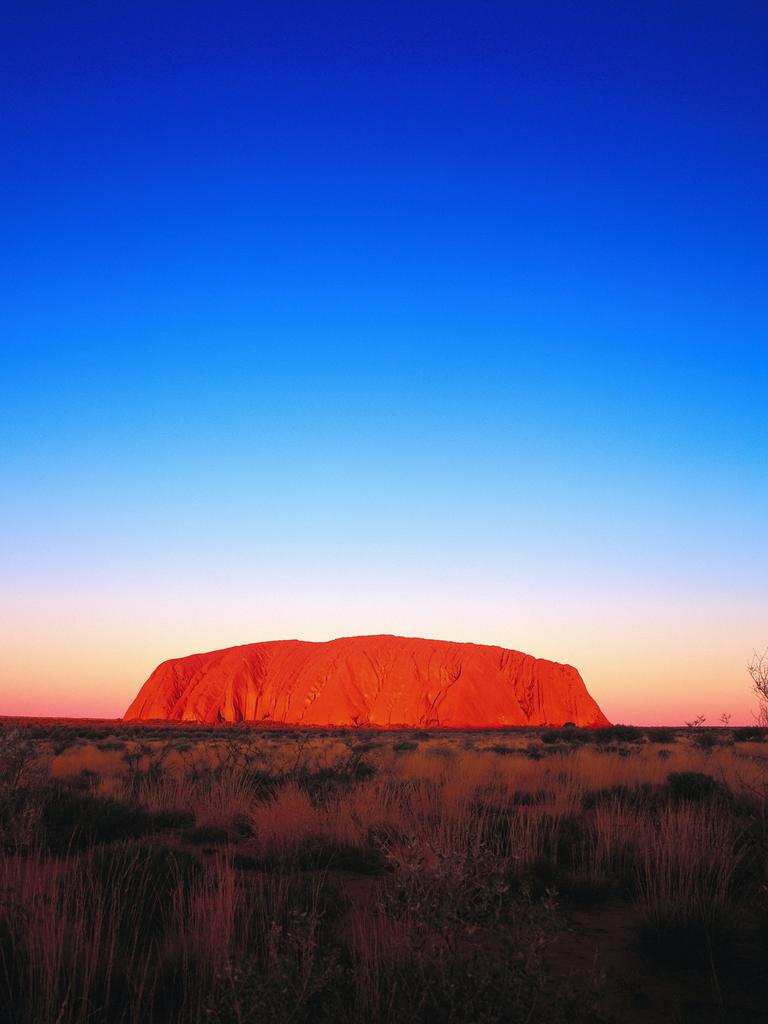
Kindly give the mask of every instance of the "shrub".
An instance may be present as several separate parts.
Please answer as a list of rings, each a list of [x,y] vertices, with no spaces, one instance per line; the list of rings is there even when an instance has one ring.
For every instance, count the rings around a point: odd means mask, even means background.
[[[166,809],[166,810],[153,811],[150,815],[152,828],[151,831],[162,832],[160,831],[178,830],[191,827],[194,824],[195,816],[194,812],[185,810]]]
[[[629,725],[617,724],[612,726],[599,728],[594,731],[594,739],[597,744],[606,744],[618,742],[633,743],[642,743],[644,736],[643,730],[638,727]]]
[[[98,772],[88,769],[82,769],[79,773],[65,778],[61,781],[68,785],[73,789],[81,791],[92,791],[97,790],[101,782],[101,776]]]
[[[97,745],[100,750],[104,752],[112,752],[123,751],[125,748],[125,742],[111,735],[106,738],[99,741]]]
[[[553,925],[541,924],[532,929],[530,945],[526,951],[503,944],[491,953],[475,949],[463,953],[453,950],[441,956],[423,954],[415,958],[401,958],[385,966],[383,983],[375,988],[380,994],[381,1004],[374,1019],[392,1024],[432,1024],[436,1021],[459,1024],[470,1021],[486,1024],[522,1024],[533,1021],[542,1024],[567,1021],[577,1024],[594,1020],[589,1006],[581,1000],[572,1002],[550,987],[544,963],[544,954],[550,945]]]
[[[337,1021],[339,1017],[339,996],[351,979],[343,970],[340,952],[336,944],[322,941],[323,917],[316,905],[305,909],[293,904],[284,916],[274,922],[254,953],[229,959],[218,981],[217,990],[205,1012],[206,1018],[216,1024],[310,1024]]]
[[[720,791],[720,787],[715,779],[709,774],[693,771],[670,773],[667,777],[667,789],[673,802],[700,802],[711,797]]]
[[[248,870],[271,871],[288,864],[294,869],[302,871],[340,871],[363,875],[377,875],[388,870],[388,863],[379,844],[372,840],[361,845],[341,841],[319,835],[308,835],[301,843],[288,852],[266,849],[261,852],[248,851],[236,854],[234,862],[238,867]]]
[[[649,783],[631,785],[619,784],[610,787],[588,791],[582,797],[582,809],[591,810],[602,805],[616,803],[635,810],[649,810],[659,805],[662,794],[659,788]]]
[[[538,761],[542,759],[544,755],[543,749],[540,744],[528,743],[524,751],[524,756],[531,760]]]
[[[542,731],[539,735],[542,742],[549,745],[557,743],[585,743],[593,739],[589,730],[582,730],[570,724],[558,729],[547,729]]]
[[[41,816],[40,821],[43,845],[51,852],[61,854],[71,849],[83,849],[93,844],[106,843],[145,836],[152,828],[151,815],[142,808],[113,799],[79,792],[61,785],[51,784],[41,792]]]
[[[96,845],[140,838],[153,832],[182,827],[191,823],[192,816],[183,812],[167,811],[152,813],[138,805],[103,796],[56,781],[37,788],[17,790],[0,801],[0,841],[4,836],[6,847],[12,838],[16,847],[31,847],[35,842],[43,850],[56,855],[61,855]]]
[[[453,760],[456,756],[456,751],[451,747],[440,745],[433,746],[428,746],[426,750],[426,755],[432,757],[441,758],[447,760]]]
[[[232,818],[231,827],[239,838],[246,838],[252,836],[253,832],[250,822],[247,815],[243,813],[238,813]]]
[[[13,788],[31,783],[39,777],[42,771],[38,752],[27,730],[0,728],[0,786]]]
[[[694,732],[691,737],[691,741],[693,745],[702,750],[709,752],[713,750],[719,743],[719,736],[712,731],[708,730],[699,730]]]
[[[671,744],[677,742],[677,735],[676,731],[670,728],[660,727],[655,727],[650,729],[646,730],[646,736],[650,742],[664,744]]]
[[[573,755],[576,751],[576,745],[569,742],[551,742],[547,744],[543,744],[540,748],[540,753],[544,756]]]
[[[351,757],[338,760],[334,765],[314,771],[303,769],[295,773],[295,783],[314,801],[321,803],[328,800],[339,788],[352,786],[357,783],[372,778],[376,773],[376,767],[353,754]]]
[[[232,830],[224,826],[210,824],[196,827],[186,832],[183,837],[188,842],[195,845],[202,845],[227,843],[239,838]]]
[[[740,727],[733,730],[733,740],[736,742],[765,742],[768,735],[768,730],[757,727]]]
[[[262,770],[252,769],[248,769],[243,774],[243,782],[249,787],[253,794],[254,799],[259,800],[268,800],[272,798],[277,791],[284,780],[276,777],[275,775]]]
[[[380,747],[380,742],[376,740],[370,739],[368,740],[356,743],[352,748],[354,754],[359,755],[372,752]]]

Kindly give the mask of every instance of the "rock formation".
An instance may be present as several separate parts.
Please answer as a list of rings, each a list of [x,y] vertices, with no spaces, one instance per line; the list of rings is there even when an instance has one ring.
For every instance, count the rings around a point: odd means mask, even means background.
[[[309,726],[333,726],[487,728],[529,725],[560,725],[597,726],[609,724],[575,668],[494,646],[381,635],[345,638],[319,643],[290,640],[262,642],[169,660],[156,667],[125,714],[125,719],[218,722],[256,721]]]

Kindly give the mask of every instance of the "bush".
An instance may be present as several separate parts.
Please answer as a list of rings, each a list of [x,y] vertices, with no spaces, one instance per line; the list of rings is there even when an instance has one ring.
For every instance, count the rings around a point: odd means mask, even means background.
[[[193,816],[184,812],[168,811],[153,813],[135,804],[93,794],[87,790],[75,789],[63,782],[50,782],[41,787],[17,790],[0,801],[0,837],[6,837],[6,847],[12,838],[15,846],[28,847],[36,843],[44,850],[55,855],[86,849],[90,846],[141,838],[151,833],[182,827],[191,823]]]
[[[191,827],[194,823],[195,817],[194,811],[174,810],[169,809],[152,812],[150,814],[152,827],[151,831],[156,832],[178,830]]]
[[[740,727],[733,730],[732,737],[735,742],[765,742],[768,735],[768,730],[757,727]]]
[[[81,791],[95,791],[99,786],[101,782],[101,776],[98,772],[88,769],[83,769],[78,773],[61,780],[73,789]]]
[[[592,737],[589,730],[583,730],[576,728],[572,724],[559,729],[547,729],[542,731],[539,735],[542,742],[549,745],[557,743],[585,743],[590,741]]]
[[[99,741],[97,745],[99,749],[104,752],[112,752],[123,751],[125,748],[125,742],[114,736],[110,736],[105,739]],[[177,748],[181,746],[180,743]]]
[[[151,815],[142,808],[113,799],[79,792],[58,784],[49,784],[41,793],[42,800],[40,821],[43,845],[52,853],[63,854],[72,849],[83,849],[91,845],[141,837],[147,834],[152,828]]]
[[[184,834],[183,838],[188,842],[195,845],[209,845],[227,843],[240,838],[235,832],[224,826],[210,824],[191,829]]]
[[[594,731],[594,741],[599,744],[608,744],[617,742],[634,743],[642,743],[644,736],[643,730],[635,726],[618,724],[612,726],[599,728]]]
[[[255,769],[249,769],[243,773],[243,779],[252,791],[256,800],[266,801],[274,797],[284,780],[266,771]]]
[[[661,727],[657,727],[646,730],[646,735],[649,741],[653,743],[670,744],[677,742],[677,735],[676,731],[670,728]]]
[[[314,771],[301,770],[295,774],[296,784],[308,794],[313,801],[322,802],[328,799],[341,787],[348,787],[371,778],[376,774],[375,766],[355,755],[340,759],[334,765]]]
[[[531,760],[538,761],[542,759],[544,755],[543,749],[540,744],[528,743],[524,751],[524,756]]]
[[[259,853],[249,851],[235,855],[236,865],[247,870],[271,871],[283,867],[288,862],[292,868],[302,871],[340,871],[363,875],[377,875],[388,870],[388,863],[378,842],[372,834],[362,846],[336,840],[320,835],[308,835],[300,845],[288,853],[263,852]]]
[[[659,788],[649,783],[631,785],[619,784],[610,787],[588,791],[582,797],[582,809],[591,810],[599,806],[615,802],[636,810],[649,810],[659,805],[662,794]]]
[[[708,752],[712,750],[718,745],[719,739],[715,733],[709,730],[700,730],[694,732],[691,737],[692,744],[700,749]]]
[[[261,894],[270,925],[251,949],[229,960],[205,1011],[205,1019],[218,1024],[332,1024],[351,1019],[343,1010],[352,1002],[353,977],[329,928],[348,904],[339,887],[325,879],[319,891],[299,875],[288,879],[290,889],[283,904],[275,906],[269,887]]]
[[[447,760],[453,760],[456,756],[456,752],[453,748],[441,745],[434,746],[428,746],[426,749],[426,755],[431,757],[440,758]]]
[[[712,776],[707,774],[693,771],[686,772],[672,772],[667,777],[667,787],[670,796],[674,802],[700,802],[713,796],[720,791],[720,786]]]
[[[42,769],[38,752],[28,730],[0,727],[0,787],[13,788],[33,782],[40,776]]]

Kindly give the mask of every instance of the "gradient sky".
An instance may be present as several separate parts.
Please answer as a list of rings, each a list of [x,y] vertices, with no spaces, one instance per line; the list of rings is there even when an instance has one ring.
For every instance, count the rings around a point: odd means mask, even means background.
[[[0,714],[119,716],[156,663],[171,656],[264,639],[386,632],[493,643],[576,664],[607,716],[618,721],[679,723],[698,714],[752,721],[747,661],[768,642],[768,4],[709,2],[246,3],[42,3],[10,0],[2,5],[0,204]]]

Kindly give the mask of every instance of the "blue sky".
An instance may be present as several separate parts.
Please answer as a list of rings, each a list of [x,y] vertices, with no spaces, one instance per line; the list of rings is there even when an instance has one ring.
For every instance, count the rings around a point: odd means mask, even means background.
[[[755,3],[198,4],[24,4],[5,5],[0,84],[5,157],[0,165],[4,245],[0,251],[0,409],[3,549],[0,605],[7,631],[0,689],[9,708],[118,714],[156,660],[190,650],[274,637],[393,631],[493,642],[576,663],[610,717],[679,717],[682,709],[749,713],[745,662],[768,639],[766,173],[768,8]]]

